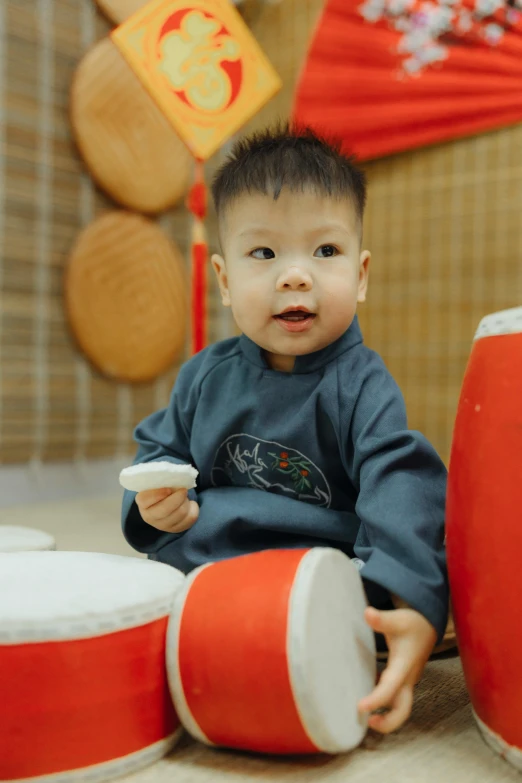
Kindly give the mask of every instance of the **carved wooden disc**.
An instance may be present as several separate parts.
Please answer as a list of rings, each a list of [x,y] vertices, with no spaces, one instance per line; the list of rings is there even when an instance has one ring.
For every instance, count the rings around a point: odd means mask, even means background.
[[[192,165],[191,154],[109,38],[105,38],[93,47],[81,61],[75,75],[71,93],[71,119],[78,147],[94,178],[117,202],[131,209],[148,213],[160,212],[170,207],[182,198],[188,188]]]
[[[118,26],[146,4],[149,0],[96,0],[98,6],[108,19]]]
[[[141,382],[152,380],[170,367],[183,350],[187,325],[187,278],[183,257],[180,251],[154,222],[139,215],[121,211],[104,213],[80,234],[69,261],[65,278],[65,300],[70,325],[80,347],[95,366],[106,376],[124,381]]]

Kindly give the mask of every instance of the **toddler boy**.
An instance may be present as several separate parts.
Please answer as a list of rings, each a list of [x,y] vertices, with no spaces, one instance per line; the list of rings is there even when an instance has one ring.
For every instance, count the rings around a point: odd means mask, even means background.
[[[330,546],[358,559],[370,606],[365,618],[375,632],[385,636],[389,651],[388,665],[373,693],[359,704],[360,711],[371,712],[370,727],[385,733],[396,729],[410,714],[414,687],[437,640],[443,635],[447,618],[448,591],[444,543],[445,467],[424,436],[408,429],[403,397],[380,357],[364,345],[355,309],[366,298],[370,253],[361,249],[366,180],[352,159],[310,132],[282,131],[264,133],[240,142],[216,176],[213,186],[222,253],[211,258],[225,307],[229,305],[242,335],[211,346],[189,360],[180,370],[168,408],[145,419],[134,433],[139,447],[136,462],[163,460],[194,465],[199,471],[198,490],[125,492],[123,507],[123,529],[128,542],[139,551],[188,573],[200,564],[271,548]]]

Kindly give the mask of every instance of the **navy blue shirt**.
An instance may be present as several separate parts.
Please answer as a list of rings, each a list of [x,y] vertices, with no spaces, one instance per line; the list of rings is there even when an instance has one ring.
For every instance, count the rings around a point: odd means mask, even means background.
[[[364,345],[357,318],[339,339],[321,351],[297,357],[291,374],[270,369],[261,349],[245,335],[216,343],[195,356],[181,368],[168,407],[146,418],[135,430],[138,451],[135,462],[165,461],[193,464],[199,472],[197,489],[188,493],[200,506],[199,518],[191,529],[181,534],[163,533],[143,522],[132,492],[125,491],[122,515],[125,538],[136,549],[186,572],[204,563],[271,548],[330,546],[363,560],[362,578],[397,596],[426,617],[442,637],[447,620],[448,592],[444,539],[446,469],[430,443],[419,433],[408,429],[403,396],[380,357]]]

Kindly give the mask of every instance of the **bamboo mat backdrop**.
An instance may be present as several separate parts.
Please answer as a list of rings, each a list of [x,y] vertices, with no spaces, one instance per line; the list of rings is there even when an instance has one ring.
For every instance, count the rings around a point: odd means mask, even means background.
[[[0,7],[0,195],[0,460],[1,464],[117,456],[133,451],[131,432],[137,420],[166,403],[177,369],[152,384],[135,387],[105,381],[77,353],[69,336],[62,305],[62,278],[64,265],[78,232],[98,213],[114,206],[95,189],[75,150],[68,121],[68,90],[81,54],[110,29],[90,0],[2,0]],[[367,343],[382,354],[406,395],[411,426],[424,431],[447,460],[456,404],[474,330],[484,313],[522,303],[522,130],[521,126],[443,146],[422,150],[369,164],[370,198],[366,226],[366,244],[374,254],[368,303],[360,311]],[[284,0],[253,18],[253,30],[285,82],[284,90],[247,126],[250,130],[287,115],[294,85],[310,34],[322,4],[321,0]],[[234,332],[229,314],[221,305],[212,279],[210,302],[210,340],[223,339]],[[161,225],[186,254],[190,222],[183,206],[160,218]],[[209,218],[210,247],[216,246],[215,220]]]

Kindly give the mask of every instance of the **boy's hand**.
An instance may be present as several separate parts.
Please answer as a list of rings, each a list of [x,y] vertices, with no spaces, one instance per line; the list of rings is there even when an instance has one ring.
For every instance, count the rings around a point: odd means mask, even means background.
[[[187,489],[174,490],[166,488],[164,489],[143,491],[137,494],[135,499],[142,517],[145,522],[159,530],[172,533],[179,533],[187,530],[192,527],[199,517],[199,507],[197,503],[188,499]]]
[[[372,712],[383,709],[390,710],[384,714],[371,715],[369,719],[369,727],[381,733],[389,733],[400,727],[410,715],[413,701],[413,690],[436,643],[436,632],[432,625],[418,612],[410,608],[381,611],[368,607],[365,613],[365,620],[375,632],[384,634],[389,650],[388,664],[373,692],[367,697],[360,701],[358,706],[360,712]]]

